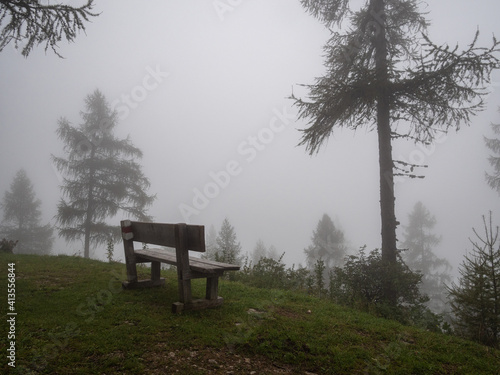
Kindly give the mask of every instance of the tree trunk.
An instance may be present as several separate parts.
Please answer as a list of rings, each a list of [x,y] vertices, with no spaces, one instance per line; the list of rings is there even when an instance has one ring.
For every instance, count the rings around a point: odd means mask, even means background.
[[[385,9],[384,0],[371,0],[371,10],[374,20],[374,34],[377,90],[377,126],[379,146],[380,192],[381,222],[382,252],[382,260],[386,263],[389,271],[391,266],[397,262],[396,234],[395,201],[392,150],[392,140],[390,118],[390,100],[388,68],[388,60],[387,45],[385,27]],[[389,276],[384,284],[384,294],[386,301],[394,305],[396,302],[396,296],[395,287],[391,275]]]
[[[95,168],[91,167],[89,174],[89,184],[86,215],[85,224],[84,230],[85,230],[84,254],[84,258],[90,258],[90,239],[92,219],[93,219],[94,205],[93,192],[95,176]],[[90,160],[93,161],[95,154],[95,147],[92,143],[92,147]],[[95,164],[91,163],[92,166]]]

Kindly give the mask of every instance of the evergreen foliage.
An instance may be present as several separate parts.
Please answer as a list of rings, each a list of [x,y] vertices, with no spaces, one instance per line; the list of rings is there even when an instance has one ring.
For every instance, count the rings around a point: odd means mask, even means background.
[[[253,265],[258,265],[259,261],[265,258],[272,259],[278,261],[283,257],[279,255],[278,251],[274,245],[270,245],[269,248],[267,247],[262,239],[258,239],[256,244],[253,250],[250,255],[251,261]]]
[[[227,218],[225,218],[222,224],[221,228],[217,237],[216,242],[217,246],[215,256],[215,260],[220,262],[232,264],[236,264],[240,265],[242,261],[240,254],[241,250],[241,246],[237,239],[235,231],[233,226],[232,226]]]
[[[304,292],[314,293],[314,286],[308,289],[307,284],[312,272],[306,268],[299,266],[296,270],[295,265],[288,269],[283,261],[284,253],[276,259],[271,257],[263,257],[255,264],[250,263],[247,256],[240,271],[235,273],[233,279],[254,287],[270,289],[271,288]]]
[[[252,261],[254,265],[257,265],[261,259],[266,257],[268,252],[267,248],[264,243],[262,239],[259,239],[256,244],[253,250],[252,255]]]
[[[485,107],[486,85],[490,82],[492,70],[500,68],[500,61],[496,55],[499,51],[499,43],[493,36],[492,47],[483,48],[476,45],[478,32],[467,49],[462,51],[445,45],[439,46],[433,43],[426,34],[428,23],[419,7],[421,2],[414,0],[368,0],[356,11],[352,9],[353,2],[346,0],[300,0],[305,9],[331,30],[331,36],[324,48],[327,73],[311,85],[305,85],[309,92],[306,99],[291,96],[299,110],[299,118],[308,120],[308,126],[304,128],[301,143],[310,154],[316,153],[336,128],[346,128],[356,130],[359,126],[377,130],[379,146],[379,161],[382,252],[383,261],[392,264],[397,264],[397,250],[394,183],[394,175],[420,177],[412,173],[416,165],[393,160],[392,145],[394,139],[403,138],[426,144],[433,141],[437,133],[469,123],[472,116]],[[392,305],[397,304],[394,282],[388,282],[384,289],[385,299]]]
[[[41,201],[36,198],[33,185],[25,172],[22,168],[16,174],[10,186],[10,191],[6,191],[1,206],[4,212],[4,216],[0,230],[1,235],[12,241],[18,241],[15,248],[16,253],[25,254],[49,254],[52,249],[54,239],[52,226],[48,223],[45,225],[41,225],[41,210],[40,212]]]
[[[12,0],[2,0],[0,3],[0,27],[2,27],[0,34],[0,52],[10,43],[13,42],[16,49],[22,46],[22,55],[27,57],[34,46],[45,43],[45,52],[50,47],[57,56],[62,57],[57,51],[58,44],[64,37],[68,42],[72,42],[80,31],[85,31],[85,27],[84,22],[89,22],[89,18],[98,16],[98,14],[92,13],[93,4],[94,0],[88,0],[86,4],[76,7],[64,4],[44,4],[39,0],[20,1]]]
[[[487,345],[498,347],[500,340],[500,252],[499,227],[493,228],[491,211],[488,222],[483,215],[484,236],[479,235],[474,228],[474,233],[476,237],[475,241],[471,240],[473,248],[471,253],[466,256],[459,269],[460,274],[459,283],[453,283],[449,289],[452,311],[454,315],[455,332],[467,338],[472,339]]]
[[[422,273],[423,277],[420,286],[421,293],[427,295],[429,298],[427,305],[434,313],[443,313],[447,309],[446,296],[446,285],[449,285],[451,281],[450,270],[451,272],[451,264],[444,258],[438,258],[432,250],[440,243],[440,238],[431,232],[436,224],[436,219],[421,202],[417,202],[409,216],[409,224],[405,228],[404,236],[402,258],[407,265],[414,271]]]
[[[314,269],[318,261],[320,260],[324,262],[325,275],[330,270],[337,266],[341,266],[347,250],[346,242],[345,240],[343,231],[335,227],[334,223],[329,216],[325,213],[318,223],[315,231],[313,231],[312,239],[312,244],[307,248],[304,251],[306,255],[306,261],[307,265],[310,269]]]
[[[58,170],[66,176],[61,187],[63,196],[58,205],[57,219],[59,226],[59,235],[71,242],[84,238],[84,257],[89,258],[91,245],[106,244],[109,238],[120,239],[119,227],[105,223],[106,218],[115,216],[120,211],[143,221],[149,220],[146,211],[156,197],[145,193],[151,184],[143,173],[140,164],[136,161],[142,157],[142,151],[132,144],[129,138],[119,139],[114,136],[113,131],[117,124],[117,113],[111,110],[103,94],[97,89],[85,99],[85,112],[81,112],[83,123],[78,127],[71,126],[66,118],[60,118],[57,134],[64,143],[65,157],[51,156]]]
[[[489,156],[488,160],[490,164],[493,169],[493,173],[486,173],[486,180],[489,186],[500,194],[500,137],[500,124],[491,124],[492,129],[496,137],[496,138],[485,138],[485,142],[487,147],[493,154]],[[499,110],[500,113],[500,107]]]
[[[4,238],[1,240],[0,241],[0,253],[6,253],[13,254],[13,250],[17,244],[18,242],[18,240],[8,240]]]
[[[406,324],[423,325],[428,329],[439,330],[439,321],[436,316],[428,312],[424,305],[428,297],[421,294],[419,287],[422,277],[422,273],[414,272],[407,267],[399,256],[397,264],[389,264],[382,259],[381,253],[377,248],[366,255],[365,247],[361,247],[358,255],[349,256],[343,268],[336,267],[330,274],[330,296],[337,303],[357,308],[366,311],[370,311],[386,318],[395,319]],[[389,304],[384,297],[384,288],[387,282],[394,282],[394,289],[396,293],[397,301],[396,305]],[[430,315],[431,319],[427,318],[422,322],[425,315]]]

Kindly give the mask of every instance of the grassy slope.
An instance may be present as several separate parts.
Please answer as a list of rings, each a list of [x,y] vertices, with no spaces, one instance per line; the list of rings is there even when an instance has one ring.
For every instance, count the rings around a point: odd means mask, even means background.
[[[0,373],[87,374],[135,374],[174,373],[178,369],[180,374],[274,373],[357,374],[500,374],[500,352],[468,341],[415,329],[302,295],[273,290],[260,290],[229,282],[220,282],[220,293],[226,300],[221,308],[173,315],[170,311],[171,303],[177,301],[176,274],[166,270],[167,287],[122,292],[119,282],[125,279],[123,264],[111,264],[74,257],[23,256],[1,254],[0,259],[2,291],[1,315],[5,317],[7,310],[7,263],[16,263],[16,369],[8,368],[6,361],[7,324],[2,324]],[[194,294],[203,295],[203,280],[194,280]],[[149,270],[141,269],[141,273],[146,277]]]

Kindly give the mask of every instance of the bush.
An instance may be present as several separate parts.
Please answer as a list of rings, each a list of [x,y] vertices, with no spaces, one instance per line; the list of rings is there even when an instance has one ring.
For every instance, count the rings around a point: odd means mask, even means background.
[[[0,241],[0,252],[10,253],[12,254],[14,248],[18,242],[16,239],[16,241],[12,240],[8,240],[4,238]]]
[[[307,279],[310,273],[307,269],[300,267],[297,269],[293,266],[287,269],[282,260],[285,254],[284,252],[278,260],[269,257],[262,257],[256,264],[252,266],[251,262],[246,258],[240,272],[232,274],[232,280],[240,281],[248,285],[260,288],[268,288],[303,291],[307,290]]]
[[[360,249],[359,255],[349,256],[346,260],[344,268],[335,268],[330,274],[330,298],[337,303],[357,308],[364,311],[373,312],[385,318],[394,319],[406,324],[418,325],[433,330],[439,330],[440,319],[430,311],[423,305],[429,298],[420,293],[419,284],[422,278],[422,274],[410,270],[399,256],[397,264],[388,264],[382,261],[381,253],[377,248],[365,256],[365,247]],[[383,287],[390,279],[393,283],[397,296],[397,304],[393,305],[384,300]]]

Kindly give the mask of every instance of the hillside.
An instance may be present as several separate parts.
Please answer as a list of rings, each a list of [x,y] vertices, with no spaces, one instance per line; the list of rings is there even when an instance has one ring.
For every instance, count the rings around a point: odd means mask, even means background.
[[[10,374],[278,374],[500,374],[500,352],[474,343],[445,335],[434,334],[338,306],[326,301],[288,292],[250,288],[238,283],[220,281],[220,294],[226,301],[221,308],[173,315],[170,311],[171,303],[177,301],[176,273],[172,271],[163,271],[168,283],[165,287],[145,290],[122,291],[120,284],[125,278],[125,265],[117,263],[112,264],[68,256],[38,256],[1,254],[3,292],[2,315],[11,318],[7,313],[8,263],[15,263],[15,342],[16,368],[9,367],[4,354],[0,363],[0,372]],[[8,353],[9,323],[3,323],[1,346],[2,353]],[[194,282],[194,294],[203,295],[204,281]],[[139,270],[147,277],[148,268]]]

